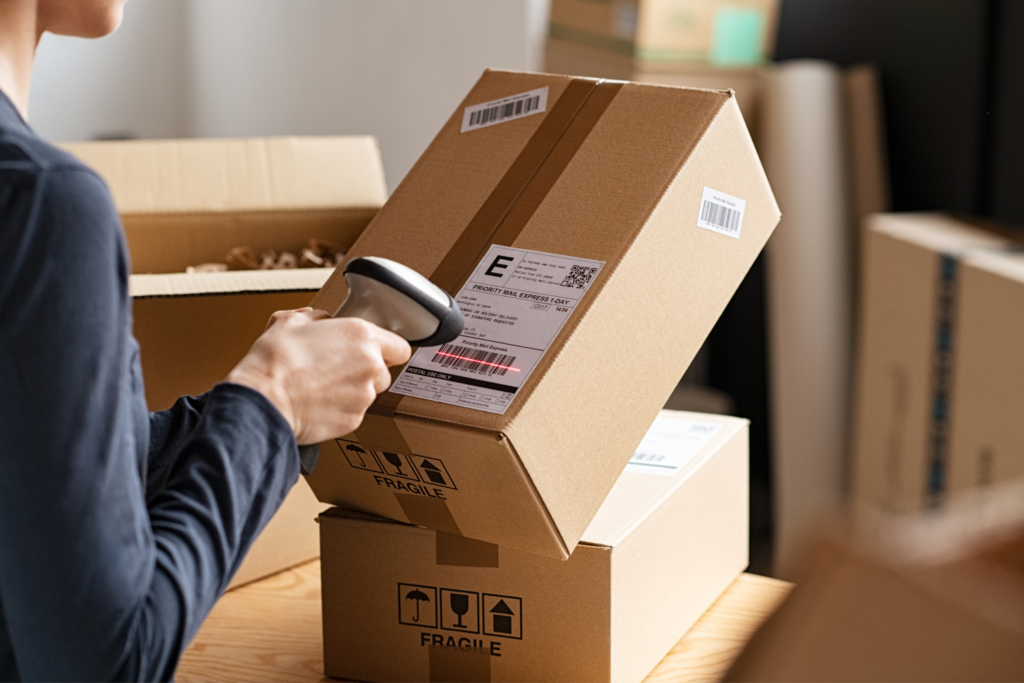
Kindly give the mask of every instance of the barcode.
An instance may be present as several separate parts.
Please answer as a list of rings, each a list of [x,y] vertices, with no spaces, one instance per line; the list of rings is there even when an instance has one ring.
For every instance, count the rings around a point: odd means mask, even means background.
[[[531,113],[539,108],[540,100],[539,95],[530,98],[492,107],[471,113],[469,127],[475,127]]]
[[[511,366],[516,361],[516,356],[491,352],[450,344],[440,346],[431,360],[445,368],[464,370],[487,376],[505,376],[509,370],[518,370]]]
[[[464,110],[461,131],[464,132],[536,114],[546,110],[548,90],[546,87],[483,103],[468,107]]]
[[[731,232],[737,232],[739,228],[739,224],[742,212],[705,200],[702,204],[700,220],[719,228]]]

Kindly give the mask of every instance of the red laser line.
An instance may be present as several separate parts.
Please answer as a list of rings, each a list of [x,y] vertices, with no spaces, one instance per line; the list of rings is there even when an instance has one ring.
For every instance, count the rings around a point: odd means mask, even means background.
[[[522,370],[509,366],[505,366],[493,363],[478,360],[445,352],[437,351],[437,355],[445,356],[491,366],[502,369],[510,370],[516,372],[518,372]]]

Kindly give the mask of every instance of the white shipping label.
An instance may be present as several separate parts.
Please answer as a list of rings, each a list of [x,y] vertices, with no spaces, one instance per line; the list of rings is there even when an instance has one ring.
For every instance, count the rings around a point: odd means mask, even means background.
[[[542,88],[510,96],[502,99],[470,106],[464,110],[461,129],[462,133],[486,127],[540,113],[546,111],[549,87]]]
[[[661,476],[673,476],[708,445],[713,438],[721,431],[722,423],[692,420],[682,420],[659,415],[646,434],[637,450],[625,468],[625,472]]]
[[[419,349],[390,388],[390,392],[501,414],[505,412],[600,272],[605,262],[492,245],[455,298],[465,318],[465,330],[450,344]]]
[[[704,228],[730,237],[739,238],[740,234],[745,206],[744,200],[704,187],[697,223],[698,227]]]

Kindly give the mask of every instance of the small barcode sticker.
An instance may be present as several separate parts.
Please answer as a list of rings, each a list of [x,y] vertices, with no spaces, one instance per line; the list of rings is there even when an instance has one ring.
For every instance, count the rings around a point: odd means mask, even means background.
[[[546,108],[549,88],[545,87],[504,98],[467,107],[464,111],[461,130],[462,133],[544,112]]]
[[[740,234],[745,206],[745,200],[740,199],[704,186],[697,223],[698,227],[704,228],[730,237],[739,238]]]

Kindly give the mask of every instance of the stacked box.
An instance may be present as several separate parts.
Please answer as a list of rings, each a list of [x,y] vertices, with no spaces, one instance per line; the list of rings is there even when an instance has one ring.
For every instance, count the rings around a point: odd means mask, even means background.
[[[747,565],[747,421],[735,418],[663,410],[568,561],[563,561],[336,508],[321,515],[325,674],[351,680],[424,681],[638,681],[644,678]]]

